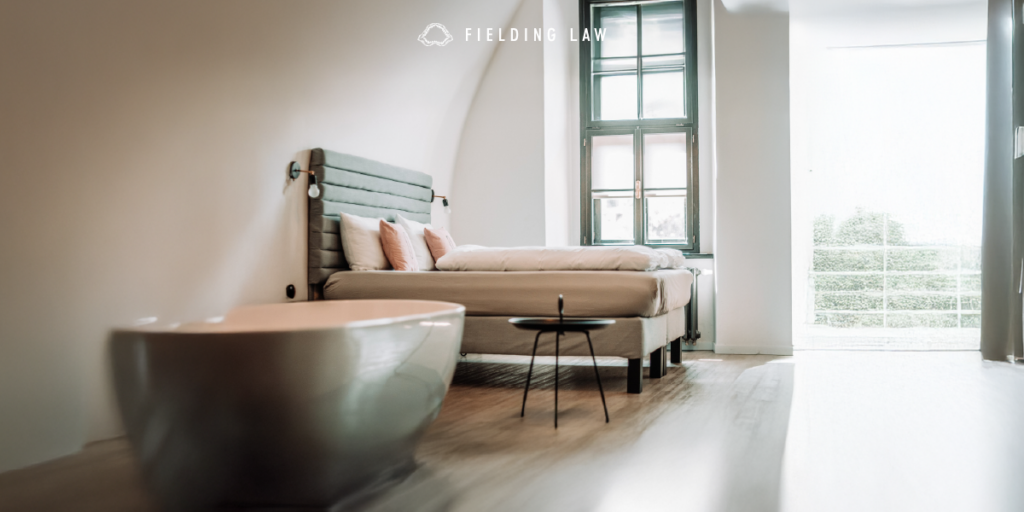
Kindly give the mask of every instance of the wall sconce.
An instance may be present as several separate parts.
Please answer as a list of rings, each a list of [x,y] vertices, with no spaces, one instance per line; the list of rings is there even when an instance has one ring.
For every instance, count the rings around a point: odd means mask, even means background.
[[[435,198],[442,198],[442,204],[444,207],[444,211],[447,215],[451,213],[451,208],[449,207],[449,203],[446,196],[437,195],[432,188],[431,191],[432,193],[431,204]]]
[[[301,166],[296,162],[292,161],[289,167],[289,173],[292,180],[297,179],[302,173],[306,173],[310,175],[308,194],[310,198],[316,198],[320,196],[320,191],[317,185],[317,179],[315,173],[309,170],[301,170]]]

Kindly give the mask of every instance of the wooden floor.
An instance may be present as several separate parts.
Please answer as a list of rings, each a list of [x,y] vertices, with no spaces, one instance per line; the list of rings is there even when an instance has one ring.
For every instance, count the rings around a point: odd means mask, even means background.
[[[525,419],[518,416],[526,370],[522,358],[473,356],[459,367],[443,409],[418,451],[419,470],[403,483],[357,508],[362,512],[407,511],[772,511],[1009,511],[1024,508],[1024,367],[982,362],[977,352],[922,353],[805,351],[792,358],[716,355],[709,352],[692,352],[662,380],[647,379],[643,395],[625,394],[626,367],[609,359],[601,369],[612,423],[605,424],[592,369],[579,360],[561,370],[559,429],[552,428],[554,367],[541,365],[535,372]],[[157,511],[143,489],[124,440],[93,444],[78,455],[0,476],[0,511]]]

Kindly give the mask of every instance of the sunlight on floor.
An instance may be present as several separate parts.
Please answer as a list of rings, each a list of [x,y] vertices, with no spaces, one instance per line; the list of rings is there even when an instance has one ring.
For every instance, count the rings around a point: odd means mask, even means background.
[[[931,329],[925,328],[839,328],[824,326],[800,326],[794,339],[794,350],[856,350],[887,351],[929,351],[958,350],[977,351],[980,343],[980,328],[954,328],[950,329],[936,328]]]

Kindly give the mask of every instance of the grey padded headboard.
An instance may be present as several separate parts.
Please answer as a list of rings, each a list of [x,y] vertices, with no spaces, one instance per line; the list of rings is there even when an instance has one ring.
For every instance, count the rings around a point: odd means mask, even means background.
[[[316,148],[311,153],[309,169],[315,173],[322,193],[317,199],[309,198],[308,257],[308,284],[320,288],[332,273],[348,269],[342,250],[340,237],[339,212],[374,218],[381,217],[394,223],[398,214],[417,222],[430,223],[432,177],[426,174],[358,157]]]

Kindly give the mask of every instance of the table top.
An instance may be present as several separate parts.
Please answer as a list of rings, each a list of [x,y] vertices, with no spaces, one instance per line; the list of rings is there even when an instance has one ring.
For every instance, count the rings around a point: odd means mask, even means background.
[[[574,332],[596,330],[615,324],[615,320],[609,319],[583,318],[569,318],[561,320],[554,318],[527,317],[525,318],[513,318],[508,321],[518,328],[528,330],[564,331],[570,331]]]

